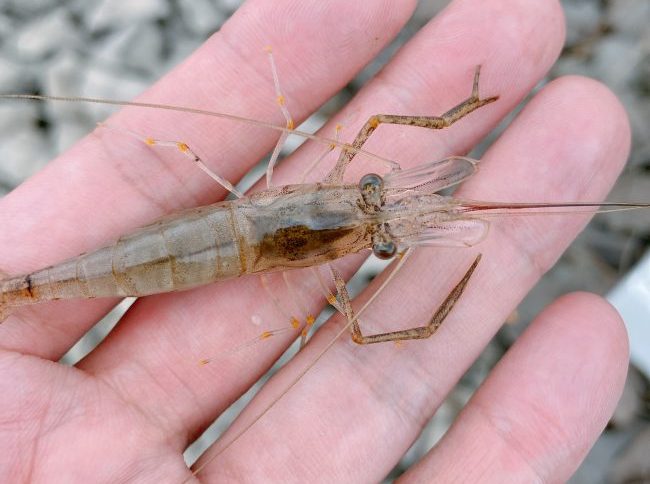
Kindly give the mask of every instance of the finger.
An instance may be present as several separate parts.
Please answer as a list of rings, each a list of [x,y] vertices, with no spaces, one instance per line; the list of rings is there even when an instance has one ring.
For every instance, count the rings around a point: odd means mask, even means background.
[[[259,315],[263,321],[281,319],[255,279],[245,279],[181,294],[151,298],[141,301],[104,345],[85,362],[83,367],[114,383],[128,398],[159,417],[167,409],[172,415],[167,419],[178,427],[182,438],[195,432],[244,390],[281,349],[274,346],[249,353],[243,352],[203,368],[197,367],[197,359],[231,349],[260,331],[250,325],[251,314]],[[421,130],[402,144],[402,136],[389,137],[388,148],[417,146],[430,159],[466,149],[500,119],[501,115],[517,103],[539,79],[554,60],[562,41],[561,17],[556,3],[534,4],[523,2],[506,10],[502,1],[483,2],[480,15],[472,2],[456,2],[400,52],[378,81],[371,84],[337,120],[356,117],[360,126],[371,113],[396,111],[381,104],[394,104],[395,86],[404,85],[403,92],[410,92],[408,84],[411,79],[415,81],[410,97],[403,100],[398,112],[440,113],[456,104],[469,94],[474,64],[485,64],[482,92],[487,94],[505,93],[496,112],[487,110],[463,121],[464,130],[455,125],[456,134],[443,131],[435,134],[445,141],[437,142],[428,137],[420,143]],[[459,52],[448,54],[448,37],[465,39],[454,48],[473,54],[460,69],[452,60]],[[440,80],[440,65],[429,60],[439,58],[448,63],[450,79]],[[308,148],[288,164],[298,173],[309,152]],[[518,61],[520,66],[520,78],[511,79],[512,66]],[[419,92],[425,79],[433,80],[423,93]],[[544,28],[538,28],[540,18],[545,19]],[[179,391],[180,374],[183,380],[183,388]],[[453,87],[447,91],[445,80]],[[130,355],[120,361],[120,355]]]
[[[400,350],[389,344],[358,347],[345,340],[337,343],[299,383],[273,407],[263,419],[208,466],[207,477],[225,467],[235,475],[253,472],[268,475],[281,472],[300,476],[305,474],[359,480],[379,480],[391,470],[443,399],[541,274],[549,268],[586,220],[584,215],[573,217],[515,217],[495,222],[492,232],[480,249],[484,256],[464,295],[432,340],[408,342]],[[600,84],[583,78],[567,78],[553,82],[540,92],[484,157],[484,168],[462,192],[463,196],[476,199],[485,194],[511,201],[550,200],[596,200],[602,198],[623,165],[629,146],[629,129],[623,109],[613,95]],[[474,251],[442,250],[417,252],[383,297],[378,300],[362,320],[373,324],[367,333],[416,326],[428,320],[435,307],[470,264]],[[326,327],[286,370],[269,383],[234,428],[241,428],[263,409],[332,336],[334,329]],[[292,458],[284,460],[275,456],[265,459],[263,449],[282,441]],[[363,294],[359,305],[380,282]],[[259,456],[251,467],[250,455]]]
[[[446,435],[433,450],[403,476],[403,482],[430,480],[432,476],[445,483],[459,479],[486,482],[500,482],[505,474],[511,482],[566,482],[582,461],[611,416],[622,391],[627,371],[628,359],[627,335],[619,315],[608,303],[598,297],[584,293],[570,295],[557,301],[539,316],[505,356],[467,405]]]
[[[401,2],[399,8],[384,0],[352,4],[343,1],[329,4],[327,9],[320,4],[297,1],[269,2],[251,0],[216,34],[187,60],[142,96],[142,100],[208,108],[284,124],[273,94],[271,74],[263,47],[269,43],[276,48],[279,71],[292,74],[282,83],[293,114],[299,122],[338,90],[375,55],[399,30],[413,9],[413,2]],[[207,203],[223,197],[224,191],[184,158],[153,150],[134,140],[100,129],[53,162],[44,170],[0,201],[0,266],[5,272],[19,273],[40,268],[86,250],[95,249],[164,214],[183,207]],[[111,123],[155,138],[184,140],[200,153],[214,170],[230,181],[236,181],[271,148],[277,136],[274,132],[208,118],[177,113],[128,108],[112,118]],[[5,348],[56,359],[115,302],[103,300],[49,304],[30,310],[20,311],[0,328],[0,343]]]

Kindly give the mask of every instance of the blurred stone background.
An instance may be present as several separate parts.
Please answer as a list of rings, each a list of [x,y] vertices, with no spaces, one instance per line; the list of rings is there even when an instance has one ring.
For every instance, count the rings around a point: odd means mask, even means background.
[[[124,99],[131,99],[194,50],[236,10],[241,0],[100,0],[93,2],[78,0],[1,0],[0,5],[0,93],[24,92],[63,95],[80,95]],[[627,108],[632,123],[634,140],[629,164],[609,199],[614,200],[649,200],[650,194],[650,0],[563,0],[568,26],[565,50],[548,78],[575,73],[599,79],[616,92]],[[599,215],[522,304],[458,386],[391,477],[398,474],[434,444],[488,372],[533,317],[557,296],[577,289],[605,294],[637,261],[650,242],[650,211]],[[0,101],[0,196],[13,188],[94,127],[107,111],[95,105],[12,102]],[[650,482],[650,391],[646,377],[632,367],[623,399],[610,425],[571,482],[575,483],[597,483]],[[308,123],[318,127],[332,111],[344,104],[401,44],[409,38],[441,8],[448,0],[422,0],[415,16],[393,45]],[[66,362],[76,361],[117,320],[115,315],[67,356]],[[373,277],[371,266],[361,279]],[[188,460],[205,444],[199,443]]]

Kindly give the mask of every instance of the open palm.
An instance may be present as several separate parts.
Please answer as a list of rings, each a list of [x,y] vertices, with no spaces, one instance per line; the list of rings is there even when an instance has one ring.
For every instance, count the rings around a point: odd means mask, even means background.
[[[181,456],[188,443],[265,371],[290,340],[289,333],[201,368],[199,358],[224,353],[260,331],[249,324],[253,312],[265,323],[282,319],[255,277],[250,277],[189,291],[139,299],[114,332],[74,369],[56,363],[69,347],[116,302],[103,300],[59,302],[19,311],[0,326],[0,474],[4,482],[179,482],[192,477]],[[496,222],[480,249],[484,257],[463,298],[434,338],[397,348],[390,344],[359,347],[342,338],[270,412],[197,476],[208,481],[378,481],[393,467],[444,398],[520,300],[578,232],[584,217],[518,217]],[[627,341],[620,318],[602,299],[584,293],[563,297],[537,319],[496,368],[437,447],[401,479],[418,480],[567,480],[607,422],[620,393],[627,369]],[[481,93],[501,98],[443,132],[385,126],[368,144],[368,150],[399,160],[403,166],[467,152],[521,100],[552,66],[563,43],[563,24],[559,3],[506,0],[456,0],[407,44],[372,82],[323,130],[331,137],[338,122],[351,134],[373,113],[438,115],[468,96],[475,65],[483,64]],[[218,34],[143,96],[143,100],[213,109],[284,124],[276,106],[263,45],[273,44],[284,89],[294,118],[301,121],[353,77],[398,32],[414,8],[414,1],[317,2],[249,0]],[[22,273],[98,247],[163,214],[224,198],[224,190],[182,159],[99,129],[0,201],[0,268],[9,273]],[[561,78],[544,87],[482,159],[481,172],[460,189],[465,198],[503,201],[598,200],[604,196],[626,159],[630,135],[624,111],[607,89],[592,80]],[[110,122],[156,138],[188,141],[215,171],[234,183],[274,145],[275,133],[187,114],[126,108]],[[477,253],[471,249],[419,250],[365,317],[376,329],[422,323]],[[268,384],[235,425],[241,428],[265,407],[315,356],[337,330],[330,325],[319,332],[300,355]],[[313,143],[282,164],[274,178],[277,184],[290,183],[324,148]],[[354,176],[378,169],[361,160],[350,169]],[[348,276],[361,261],[354,257],[338,266]],[[315,311],[323,304],[316,297],[301,303]],[[325,166],[311,176],[323,178]]]

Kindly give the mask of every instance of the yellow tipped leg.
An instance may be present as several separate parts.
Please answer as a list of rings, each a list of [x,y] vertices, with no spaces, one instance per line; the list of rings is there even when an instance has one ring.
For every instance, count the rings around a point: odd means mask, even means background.
[[[288,327],[273,329],[264,331],[253,338],[239,345],[216,356],[203,358],[197,361],[200,366],[204,366],[214,361],[232,354],[236,354],[248,348],[252,347],[277,335],[284,333],[292,329]]]
[[[295,330],[299,330],[301,325],[299,319],[294,316],[290,314],[286,310],[277,297],[271,286],[269,278],[269,274],[260,274],[260,281],[263,288],[269,297],[273,305],[278,312],[283,316],[285,320],[289,322],[289,326]]]
[[[310,331],[314,324],[316,318],[311,314],[307,314],[305,325],[301,332],[301,339],[300,348],[302,348],[306,345],[307,339],[308,341]]]
[[[117,127],[103,123],[98,123],[98,125],[119,133],[126,134],[139,140],[152,147],[157,146],[169,148],[174,148],[193,162],[203,171],[220,185],[237,197],[243,197],[243,194],[238,190],[227,180],[211,170],[193,150],[189,146],[187,143],[180,141],[173,141],[161,140],[150,137],[145,137],[135,132],[125,128]]]
[[[268,56],[273,79],[276,97],[276,101],[286,122],[286,127],[288,131],[282,133],[274,149],[271,157],[267,166],[266,176],[267,186],[269,189],[272,185],[272,177],[274,168],[277,163],[281,150],[288,136],[289,132],[295,129],[295,123],[286,105],[286,98],[282,92],[276,65],[271,46],[266,46],[264,49]]]

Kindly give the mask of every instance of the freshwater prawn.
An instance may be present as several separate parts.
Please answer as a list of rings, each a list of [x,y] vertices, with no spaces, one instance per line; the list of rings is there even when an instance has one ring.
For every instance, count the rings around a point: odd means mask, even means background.
[[[435,129],[446,128],[475,110],[497,100],[499,96],[479,98],[480,66],[476,68],[471,96],[440,116],[375,115],[368,120],[351,144],[325,138],[318,140],[342,149],[338,161],[322,183],[306,183],[277,187],[272,186],[273,168],[287,135],[292,133],[316,140],[314,135],[295,130],[284,104],[272,55],[268,49],[279,102],[287,121],[286,128],[230,115],[182,107],[88,98],[65,98],[24,95],[0,95],[0,98],[91,102],[177,110],[227,118],[277,129],[282,133],[267,169],[267,189],[246,197],[226,180],[210,170],[186,143],[143,139],[148,145],[174,145],[238,199],[186,210],[164,218],[122,237],[113,244],[30,273],[0,279],[0,321],[15,308],[52,300],[83,298],[143,296],[187,289],[240,276],[317,266],[369,248],[380,259],[389,259],[416,246],[473,246],[485,237],[489,226],[484,217],[554,208],[595,208],[624,209],[645,208],[650,204],[622,203],[505,203],[464,200],[436,194],[441,190],[455,186],[473,175],[478,167],[478,160],[455,156],[403,170],[395,162],[361,150],[362,146],[381,123],[398,124]],[[374,173],[365,174],[357,185],[342,184],[346,168],[360,152],[388,165],[390,172],[383,177]],[[355,329],[355,342],[362,343],[379,341],[361,338]],[[478,259],[465,276],[471,275]],[[402,334],[404,340],[414,336]]]
[[[188,210],[165,218],[121,238],[114,244],[31,273],[2,279],[0,283],[0,319],[16,307],[52,300],[81,298],[143,296],[186,289],[247,274],[254,274],[319,265],[368,248],[381,258],[390,258],[414,245],[444,242],[472,245],[484,236],[486,224],[472,217],[470,204],[434,193],[460,183],[475,172],[477,161],[463,157],[453,157],[401,171],[395,162],[384,160],[392,170],[385,178],[370,172],[356,185],[343,184],[344,171],[380,123],[404,124],[439,129],[450,125],[480,107],[495,101],[497,97],[479,99],[478,88],[480,68],[476,69],[471,96],[441,116],[429,117],[378,115],[370,118],[351,145],[325,139],[332,150],[338,144],[342,150],[337,164],[322,183],[272,187],[272,172],[280,150],[288,134],[295,132],[291,118],[285,107],[272,54],[268,48],[278,101],[287,121],[267,169],[267,190],[246,197],[227,181],[211,171],[186,143],[144,139],[148,145],[174,145],[238,198]],[[84,101],[157,107],[162,106],[79,98]],[[5,95],[4,98],[40,98],[27,95]],[[72,100],[50,96],[49,100]],[[218,113],[202,112],[208,115],[225,116]],[[167,106],[166,109],[189,109]]]

